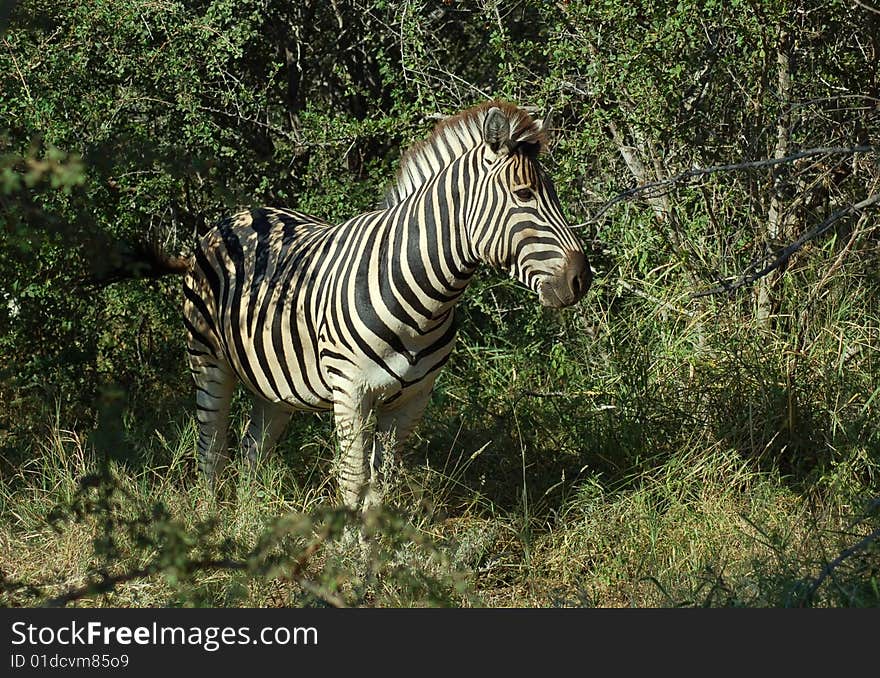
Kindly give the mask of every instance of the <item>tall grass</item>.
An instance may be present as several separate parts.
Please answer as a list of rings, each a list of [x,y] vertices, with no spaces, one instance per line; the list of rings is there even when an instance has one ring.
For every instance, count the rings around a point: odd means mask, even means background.
[[[529,477],[529,458],[520,459],[527,476],[512,504],[477,465],[491,444],[469,449],[458,436],[442,454],[426,442],[427,459],[410,459],[395,469],[385,511],[366,521],[376,547],[368,550],[345,534],[354,517],[333,510],[333,485],[293,464],[299,450],[288,445],[250,477],[240,461],[233,464],[216,498],[194,477],[192,457],[195,430],[190,422],[167,438],[157,433],[138,451],[147,457],[139,471],[113,461],[103,469],[93,448],[55,422],[48,426],[32,461],[2,483],[0,557],[6,605],[68,604],[124,606],[211,605],[363,605],[376,606],[465,605],[487,606],[874,605],[880,603],[876,541],[844,558],[814,587],[833,560],[878,527],[878,506],[865,501],[877,466],[864,455],[833,465],[810,492],[801,491],[779,472],[763,470],[739,452],[691,434],[686,448],[615,479],[588,469],[572,480]],[[332,454],[328,441],[306,443]]]

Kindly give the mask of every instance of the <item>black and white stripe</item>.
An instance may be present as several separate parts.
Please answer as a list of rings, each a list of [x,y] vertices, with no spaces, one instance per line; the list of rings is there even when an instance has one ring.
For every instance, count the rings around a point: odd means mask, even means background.
[[[213,480],[226,459],[226,428],[231,395],[238,380],[254,395],[254,407],[243,446],[252,463],[282,432],[293,410],[333,410],[342,454],[339,475],[342,500],[351,507],[375,502],[384,443],[401,444],[420,419],[438,370],[448,358],[455,338],[454,308],[481,261],[503,269],[539,295],[540,303],[557,308],[575,303],[586,293],[591,275],[581,247],[563,217],[552,183],[537,163],[537,155],[546,140],[541,125],[521,109],[506,103],[488,102],[439,123],[431,136],[404,155],[396,184],[389,193],[385,209],[357,216],[336,226],[292,210],[260,208],[224,220],[200,241],[184,286],[189,359],[197,390],[200,468]]]

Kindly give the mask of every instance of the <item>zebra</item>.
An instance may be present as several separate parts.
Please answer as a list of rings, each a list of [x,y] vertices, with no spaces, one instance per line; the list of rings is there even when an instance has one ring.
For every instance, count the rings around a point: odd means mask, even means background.
[[[387,193],[384,207],[335,225],[295,210],[260,207],[223,219],[200,239],[186,268],[183,289],[188,361],[196,387],[199,467],[213,486],[228,457],[226,432],[233,391],[239,381],[252,393],[252,411],[240,448],[252,467],[276,444],[294,411],[332,411],[340,456],[336,473],[342,505],[362,511],[381,502],[382,459],[397,452],[421,419],[438,372],[450,356],[456,336],[455,307],[481,263],[500,268],[537,294],[541,305],[558,308],[574,305],[587,293],[592,276],[583,248],[567,223],[552,182],[537,160],[548,139],[542,122],[514,104],[493,99],[438,122],[432,133],[403,154],[396,181]]]

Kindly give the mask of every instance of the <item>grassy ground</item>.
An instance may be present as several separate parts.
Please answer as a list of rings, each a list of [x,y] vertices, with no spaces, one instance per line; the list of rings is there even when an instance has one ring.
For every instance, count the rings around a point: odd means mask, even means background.
[[[56,422],[50,425],[33,461],[2,483],[0,567],[5,576],[2,604],[31,606],[67,596],[84,606],[246,605],[492,606],[873,605],[880,603],[880,564],[875,541],[847,555],[847,551],[877,528],[877,507],[853,499],[857,478],[864,478],[869,466],[840,465],[823,482],[826,490],[799,491],[777,473],[758,470],[730,449],[696,447],[613,485],[588,471],[576,482],[538,494],[527,482],[511,506],[492,500],[475,462],[487,451],[458,445],[437,459],[410,459],[396,470],[386,513],[368,520],[374,546],[368,550],[345,533],[350,517],[332,510],[331,444],[319,436],[295,452],[312,466],[305,473],[280,455],[267,460],[253,481],[235,464],[215,500],[193,476],[190,456],[195,433],[189,425],[169,440],[156,433],[146,443],[147,462],[137,471],[114,461],[102,476],[91,446]]]
[[[880,601],[880,237],[877,144],[877,2],[813,3],[794,13],[785,2],[750,3],[751,13],[720,3],[655,3],[637,14],[626,3],[469,3],[495,11],[495,20],[458,2],[438,13],[433,3],[153,2],[89,2],[20,3],[0,57],[0,196],[0,605],[139,605],[876,606]],[[460,305],[460,345],[438,380],[431,406],[388,492],[387,510],[367,520],[368,548],[353,535],[352,517],[335,510],[332,430],[328,419],[297,417],[282,447],[251,480],[234,464],[217,498],[195,477],[192,382],[185,366],[180,279],[109,281],[128,269],[136,239],[162,243],[172,255],[190,252],[192,236],[235,205],[287,205],[336,221],[373,208],[385,192],[403,146],[426,133],[430,118],[472,102],[479,91],[537,105],[553,140],[542,161],[598,275],[582,303],[559,314],[538,308],[533,293],[482,271]],[[788,253],[771,274],[727,294],[693,296],[769,264],[780,246]]]

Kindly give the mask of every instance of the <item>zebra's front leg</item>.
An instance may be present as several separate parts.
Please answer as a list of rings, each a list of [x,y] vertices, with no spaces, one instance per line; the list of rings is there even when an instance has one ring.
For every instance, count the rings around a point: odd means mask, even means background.
[[[242,453],[249,461],[251,472],[255,471],[258,461],[273,449],[278,439],[284,431],[291,417],[291,411],[281,403],[274,403],[255,395],[253,401],[249,424],[241,443]]]
[[[377,408],[376,423],[376,434],[373,441],[370,468],[371,477],[364,502],[364,509],[381,505],[383,498],[384,481],[383,466],[388,456],[399,457],[404,444],[421,420],[425,409],[430,399],[433,382],[426,379],[420,384],[418,389],[407,395],[406,399],[384,407]]]
[[[373,430],[373,423],[371,419],[372,407],[365,397],[337,391],[334,395],[334,413],[335,429],[341,452],[338,475],[341,498],[345,506],[353,510],[361,508],[362,499],[367,489],[369,478],[367,467],[367,452],[372,448]]]

